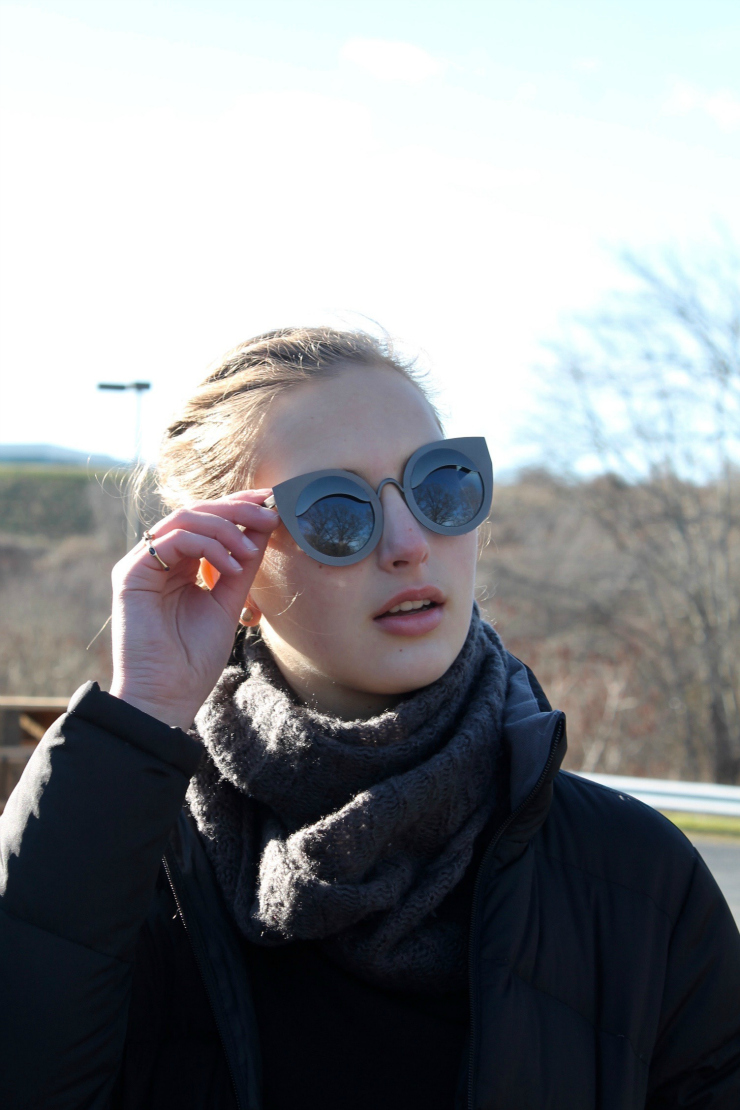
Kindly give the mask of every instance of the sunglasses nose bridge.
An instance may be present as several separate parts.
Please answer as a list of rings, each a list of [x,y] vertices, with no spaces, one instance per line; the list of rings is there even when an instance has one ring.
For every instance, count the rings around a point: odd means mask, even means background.
[[[380,502],[382,490],[388,485],[394,486],[399,491],[402,500],[406,508],[416,520],[418,523],[422,523],[419,518],[413,506],[409,502],[406,490],[402,483],[393,478],[384,478],[377,488],[376,495]],[[384,533],[387,521],[384,513]]]
[[[403,485],[395,479],[389,477],[382,480],[375,491],[379,501],[381,500],[381,495],[384,488],[389,485],[393,486],[397,488],[403,500],[407,503],[406,492]]]
[[[394,485],[403,495],[404,491],[403,487],[396,479],[390,478],[385,478],[381,481],[376,490],[376,495],[379,497],[386,485],[390,484]]]

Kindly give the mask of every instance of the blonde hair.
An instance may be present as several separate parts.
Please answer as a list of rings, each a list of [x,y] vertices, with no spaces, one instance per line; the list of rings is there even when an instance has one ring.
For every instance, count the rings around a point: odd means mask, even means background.
[[[440,419],[413,361],[404,360],[397,354],[388,338],[379,339],[363,331],[341,331],[326,327],[287,328],[257,336],[229,351],[180,409],[162,438],[157,469],[157,491],[163,503],[172,510],[196,500],[214,499],[250,486],[254,475],[257,436],[272,403],[289,389],[309,382],[330,379],[346,367],[393,370],[413,383],[429,403],[441,428]]]

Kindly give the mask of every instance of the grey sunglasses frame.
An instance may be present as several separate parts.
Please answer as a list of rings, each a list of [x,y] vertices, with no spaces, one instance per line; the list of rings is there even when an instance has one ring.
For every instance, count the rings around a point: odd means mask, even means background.
[[[326,469],[301,475],[278,484],[264,503],[265,507],[276,509],[282,522],[300,548],[315,561],[332,566],[348,566],[367,558],[378,544],[383,530],[383,512],[379,494],[387,484],[395,485],[403,495],[409,510],[424,527],[438,534],[451,536],[468,533],[480,525],[489,514],[493,495],[493,469],[485,438],[481,437],[463,437],[432,442],[417,449],[405,464],[402,484],[393,478],[384,478],[375,490],[361,477],[353,472],[339,469]],[[374,513],[374,526],[369,540],[360,551],[348,556],[329,556],[318,552],[307,543],[299,527],[295,511],[300,496],[307,486],[319,479],[332,477],[350,479],[362,490]],[[483,499],[480,508],[473,519],[464,525],[447,527],[436,524],[424,516],[414,498],[411,480],[416,465],[426,455],[441,448],[447,448],[466,456],[482,479],[483,487]],[[338,488],[337,493],[347,492]]]

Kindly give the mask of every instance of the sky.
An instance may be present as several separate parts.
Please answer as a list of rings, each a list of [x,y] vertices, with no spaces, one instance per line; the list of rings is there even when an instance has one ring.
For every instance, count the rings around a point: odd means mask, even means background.
[[[430,372],[450,435],[487,435],[497,473],[545,458],[556,429],[544,422],[538,447],[525,436],[538,393],[536,366],[568,317],[588,311],[624,279],[615,260],[619,250],[693,249],[722,225],[740,241],[740,4],[735,0],[450,0],[234,0],[42,0],[0,4],[0,443],[50,443],[128,459],[134,450],[134,397],[97,391],[98,381],[149,380],[153,387],[143,400],[143,452],[150,459],[169,415],[223,352],[254,334],[296,322],[383,327]]]

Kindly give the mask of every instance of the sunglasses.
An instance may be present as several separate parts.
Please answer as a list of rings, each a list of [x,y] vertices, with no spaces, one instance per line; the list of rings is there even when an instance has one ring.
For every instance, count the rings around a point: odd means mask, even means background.
[[[453,536],[471,532],[486,518],[490,510],[493,488],[492,464],[484,437],[470,437],[438,441],[419,448],[405,464],[402,484],[392,478],[383,478],[376,490],[352,471],[333,469],[322,470],[295,477],[277,485],[264,503],[265,507],[276,508],[289,533],[302,550],[320,563],[336,566],[351,565],[369,556],[379,542],[383,529],[383,513],[379,494],[387,484],[395,485],[403,495],[410,511],[421,524],[435,533]]]

